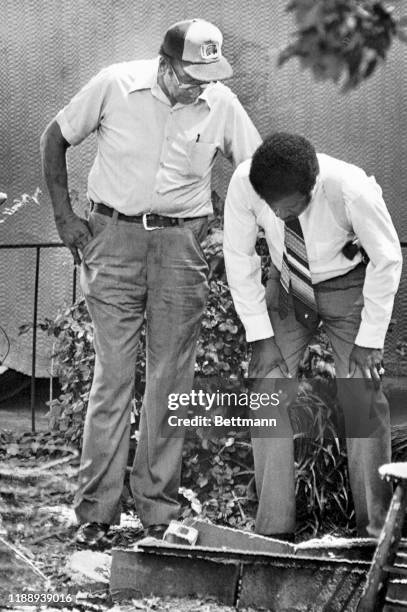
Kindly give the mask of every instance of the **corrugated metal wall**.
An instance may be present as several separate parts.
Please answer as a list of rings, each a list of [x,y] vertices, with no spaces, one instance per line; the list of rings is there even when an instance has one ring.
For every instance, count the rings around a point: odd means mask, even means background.
[[[215,1],[156,2],[120,0],[0,0],[0,191],[6,191],[11,199],[24,192],[32,193],[40,184],[39,136],[46,124],[64,103],[100,68],[113,62],[156,55],[162,35],[168,25],[180,19],[199,16],[213,21],[221,27],[225,36],[224,52],[235,67],[235,75],[229,84],[237,93],[263,135],[274,129],[297,131],[311,139],[320,150],[358,164],[375,175],[384,190],[387,202],[402,239],[407,241],[407,179],[405,170],[407,147],[407,47],[396,42],[385,66],[357,91],[344,96],[332,84],[316,83],[308,72],[302,73],[295,61],[278,70],[275,59],[294,28],[291,17],[284,12],[285,0]],[[30,336],[17,337],[17,327],[31,319],[32,310],[34,252],[27,251],[0,251],[0,326],[5,327],[13,345],[8,362],[11,367],[30,372]],[[42,257],[40,288],[42,295],[38,316],[52,316],[60,304],[70,300],[72,267],[67,250],[46,251]],[[47,197],[43,195],[41,207],[27,207],[0,226],[0,242],[45,241],[57,239]],[[69,153],[70,187],[80,194],[79,210],[85,202],[86,177],[94,150],[94,140],[90,140]],[[405,273],[395,312],[399,320],[397,335],[407,332],[401,321],[407,309],[407,277]],[[214,181],[215,189],[223,195],[231,171],[225,163],[219,163]],[[45,375],[49,366],[46,342],[40,338],[39,373]],[[393,342],[388,356],[394,358]]]

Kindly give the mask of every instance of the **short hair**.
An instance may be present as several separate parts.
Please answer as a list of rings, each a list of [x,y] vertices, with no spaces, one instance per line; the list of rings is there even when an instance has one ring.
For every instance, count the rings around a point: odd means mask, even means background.
[[[319,171],[319,167],[316,152],[312,144],[305,138],[299,135],[282,132],[271,133],[258,148],[253,155],[249,177],[251,184],[260,197],[266,196],[277,199],[298,192],[308,195],[314,186]]]

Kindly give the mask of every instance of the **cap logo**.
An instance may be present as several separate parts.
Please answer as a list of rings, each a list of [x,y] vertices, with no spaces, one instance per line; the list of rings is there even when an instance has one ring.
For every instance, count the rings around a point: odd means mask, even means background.
[[[206,61],[218,59],[220,54],[219,43],[213,41],[207,42],[202,44],[200,48],[201,56]]]

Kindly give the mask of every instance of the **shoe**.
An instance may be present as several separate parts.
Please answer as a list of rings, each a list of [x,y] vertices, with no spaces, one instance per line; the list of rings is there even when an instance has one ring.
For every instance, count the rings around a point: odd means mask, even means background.
[[[145,532],[144,533],[145,537],[152,537],[159,540],[162,540],[165,532],[167,530],[168,526],[167,524],[152,524],[145,528]]]
[[[130,548],[140,540],[144,538],[144,530],[141,526],[137,528],[124,528],[114,534],[111,543],[112,548]]]
[[[110,526],[111,525],[103,523],[91,522],[92,523],[87,523],[80,526],[75,537],[75,542],[79,547],[94,548],[103,548],[109,545],[109,541],[107,536]]]

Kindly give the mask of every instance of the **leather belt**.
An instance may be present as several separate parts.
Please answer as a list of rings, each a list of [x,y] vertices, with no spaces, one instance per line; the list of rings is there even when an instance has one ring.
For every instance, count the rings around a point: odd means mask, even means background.
[[[207,217],[194,217],[180,218],[164,216],[154,213],[145,213],[141,215],[126,215],[119,212],[118,215],[118,219],[124,221],[134,223],[142,224],[146,230],[151,230],[169,227],[182,227],[186,221],[190,221],[198,219],[203,219]],[[111,217],[113,215],[114,209],[102,203],[91,202],[91,211]]]

